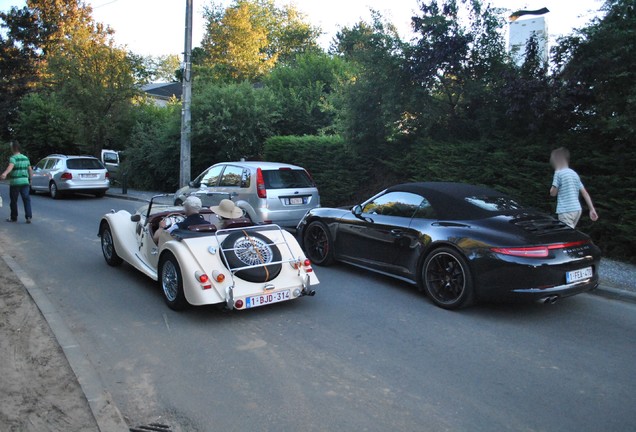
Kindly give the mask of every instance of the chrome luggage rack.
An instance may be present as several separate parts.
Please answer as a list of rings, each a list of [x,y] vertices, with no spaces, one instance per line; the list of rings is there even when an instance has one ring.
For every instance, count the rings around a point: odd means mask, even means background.
[[[257,225],[249,227],[232,228],[219,230],[214,233],[222,259],[230,272],[232,280],[231,285],[226,288],[226,303],[229,309],[232,309],[234,301],[233,296],[233,291],[235,284],[235,274],[240,271],[249,269],[269,266],[279,264],[290,264],[294,269],[298,269],[300,276],[301,261],[300,257],[295,258],[292,250],[284,235],[283,230],[280,226],[273,224],[268,225]],[[281,260],[265,263],[253,265],[247,265],[239,267],[232,267],[226,257],[226,252],[235,250],[235,248],[222,248],[222,240],[218,237],[221,235],[226,236],[236,231],[246,233],[247,236],[252,231],[260,232],[267,231],[278,231],[282,240],[274,242],[268,244],[272,246],[284,246],[290,258],[286,259],[282,259],[283,253],[281,255]],[[307,290],[308,280],[303,282],[303,292]],[[272,284],[270,289],[275,288]]]

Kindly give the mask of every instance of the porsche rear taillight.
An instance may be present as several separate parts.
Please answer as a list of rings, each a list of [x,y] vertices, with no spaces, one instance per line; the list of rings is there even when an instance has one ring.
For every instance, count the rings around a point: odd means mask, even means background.
[[[521,257],[534,258],[543,258],[548,256],[549,252],[547,247],[540,246],[542,247],[527,247],[505,248],[492,248],[492,251],[504,255]]]
[[[590,240],[581,240],[583,241],[578,241],[552,244],[543,246],[519,247],[513,247],[491,248],[492,251],[499,254],[511,256],[531,258],[543,258],[548,257],[551,250],[556,250],[565,249],[582,246],[590,243]]]

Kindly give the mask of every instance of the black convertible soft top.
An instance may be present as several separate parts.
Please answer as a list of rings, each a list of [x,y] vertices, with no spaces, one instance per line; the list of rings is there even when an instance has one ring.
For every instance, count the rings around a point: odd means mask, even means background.
[[[425,197],[432,205],[438,219],[457,220],[470,220],[481,219],[507,213],[523,211],[524,207],[505,194],[490,188],[461,183],[445,182],[422,182],[420,183],[408,183],[392,186],[386,191],[398,191],[414,193]]]

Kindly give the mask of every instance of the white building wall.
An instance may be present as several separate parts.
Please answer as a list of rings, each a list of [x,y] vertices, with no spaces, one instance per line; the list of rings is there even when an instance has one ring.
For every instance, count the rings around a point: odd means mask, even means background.
[[[539,45],[539,51],[544,60],[548,61],[549,50],[548,45],[548,37],[547,24],[544,16],[540,16],[527,19],[520,19],[510,23],[509,34],[509,51],[516,64],[520,65],[524,63],[526,46],[528,41],[533,34],[537,34]]]

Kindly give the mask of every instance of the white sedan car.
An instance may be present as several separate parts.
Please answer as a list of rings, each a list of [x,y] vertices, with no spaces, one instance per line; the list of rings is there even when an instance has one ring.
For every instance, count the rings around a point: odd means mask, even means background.
[[[247,219],[232,220],[224,229],[216,229],[217,216],[208,208],[202,209],[200,213],[210,224],[191,226],[186,230],[177,229],[172,232],[163,232],[157,244],[152,238],[161,221],[166,220],[168,225],[179,222],[185,218],[184,208],[168,204],[159,204],[164,198],[167,203],[171,195],[159,195],[132,214],[123,210],[106,214],[101,220],[99,230],[103,255],[108,265],[117,266],[125,261],[154,280],[159,282],[165,301],[170,308],[179,310],[191,305],[202,305],[224,303],[230,309],[246,309],[299,298],[307,295],[312,296],[316,293],[312,287],[319,283],[307,258],[293,235],[275,225],[254,225]],[[227,194],[222,194],[217,198],[228,198]]]

